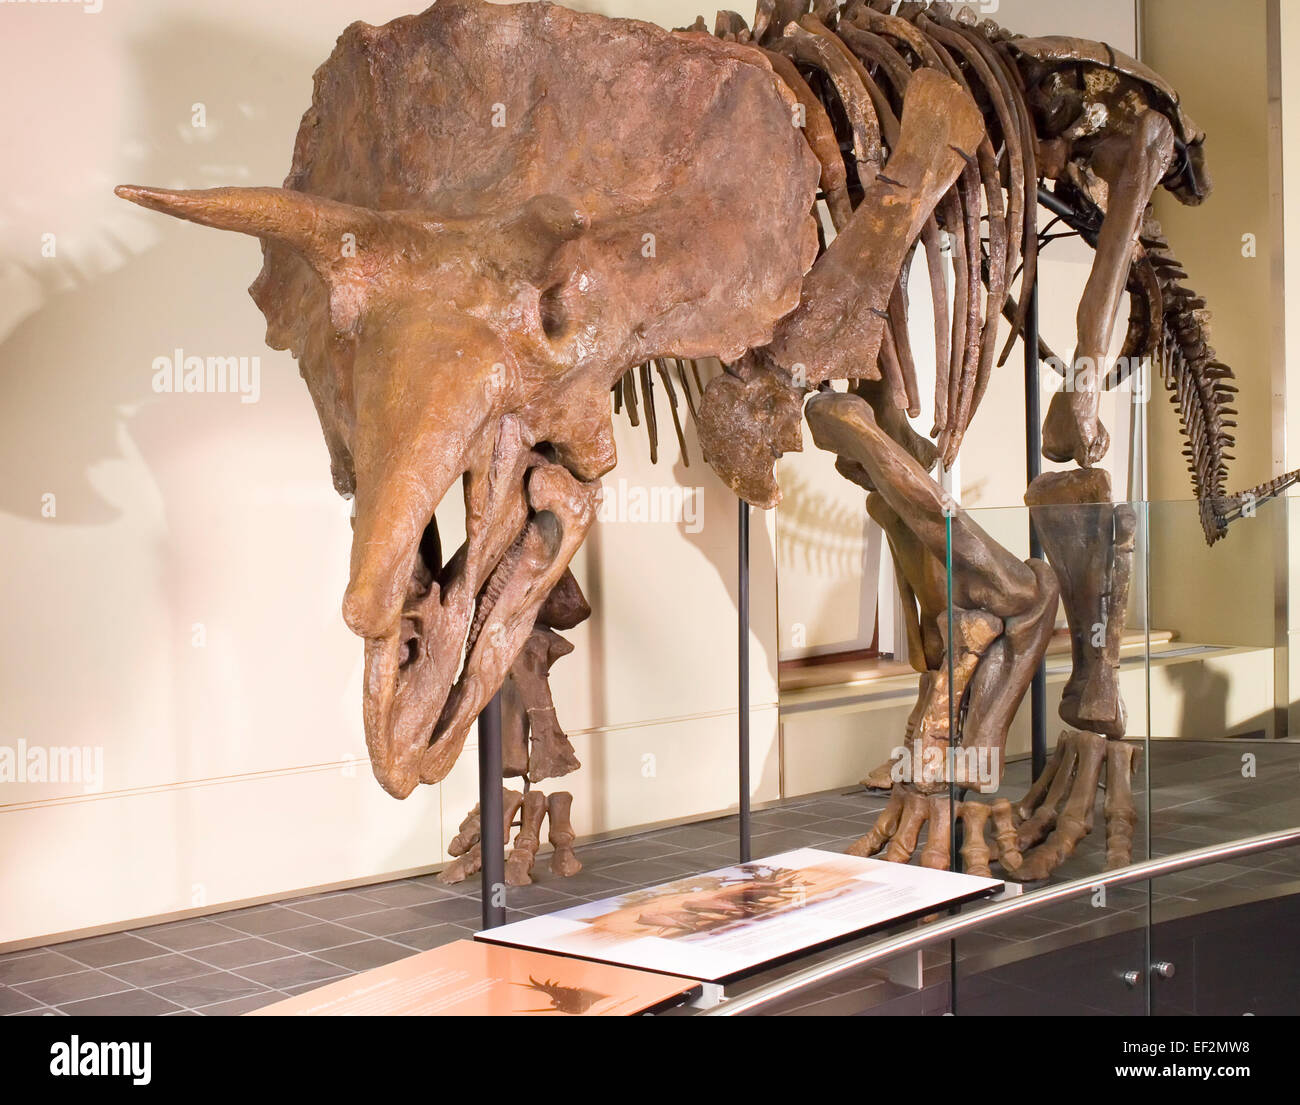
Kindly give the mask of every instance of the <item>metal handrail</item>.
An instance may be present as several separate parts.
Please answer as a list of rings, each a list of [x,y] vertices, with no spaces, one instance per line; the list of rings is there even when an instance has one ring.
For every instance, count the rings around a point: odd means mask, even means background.
[[[977,929],[992,922],[1046,905],[1096,891],[1098,887],[1119,885],[1148,880],[1203,865],[1300,843],[1300,826],[1287,830],[1254,836],[1147,861],[1011,898],[963,915],[946,918],[862,948],[854,949],[738,996],[698,1015],[707,1016],[734,1016],[789,995],[801,989],[852,970],[880,962]]]

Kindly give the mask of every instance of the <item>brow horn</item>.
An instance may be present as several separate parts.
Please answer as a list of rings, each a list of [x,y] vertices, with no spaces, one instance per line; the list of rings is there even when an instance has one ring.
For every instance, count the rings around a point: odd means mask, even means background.
[[[173,190],[124,185],[115,188],[115,195],[146,208],[217,229],[230,230],[281,243],[298,253],[322,275],[339,259],[343,234],[351,233],[361,240],[366,230],[375,228],[378,219],[374,211],[284,188],[258,187],[225,187],[201,190]]]

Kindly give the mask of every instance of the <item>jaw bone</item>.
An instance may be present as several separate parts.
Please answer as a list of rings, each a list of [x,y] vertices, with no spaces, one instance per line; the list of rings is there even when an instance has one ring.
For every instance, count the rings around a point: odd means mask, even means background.
[[[511,664],[531,633],[540,608],[564,573],[594,520],[599,491],[598,482],[583,483],[558,464],[541,464],[528,473],[527,498],[532,514],[523,530],[492,573],[484,587],[471,629],[464,669],[446,701],[432,741],[420,760],[420,782],[440,782],[450,769],[463,746],[470,725],[501,684]]]

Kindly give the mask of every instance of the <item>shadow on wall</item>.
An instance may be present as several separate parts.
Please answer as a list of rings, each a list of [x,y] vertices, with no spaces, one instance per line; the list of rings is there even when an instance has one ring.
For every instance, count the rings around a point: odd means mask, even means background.
[[[726,487],[705,460],[694,423],[687,414],[682,425],[690,466],[679,456],[673,467],[674,478],[681,487],[700,487],[706,477],[715,485],[720,506],[730,516],[721,531],[729,536],[729,541],[707,540],[708,522],[701,528],[689,526],[678,527],[684,538],[694,546],[713,568],[731,600],[739,611],[739,571],[738,552],[740,500]],[[751,579],[778,579],[771,543],[765,537],[766,512],[751,508],[750,519],[749,565]],[[756,623],[755,604],[765,598],[751,591],[751,625]],[[775,677],[776,657],[769,656],[769,664]],[[705,387],[714,374],[701,372]],[[666,400],[660,398],[661,405],[666,406]]]
[[[1178,720],[1171,733],[1156,733],[1155,736],[1188,739],[1212,739],[1229,735],[1254,736],[1268,724],[1267,718],[1254,718],[1232,727],[1236,731],[1229,734],[1228,701],[1231,685],[1228,675],[1213,670],[1204,664],[1171,664],[1165,670],[1165,677],[1174,685],[1178,706]]]
[[[153,781],[164,784],[238,771],[240,762],[302,767],[289,740],[281,751],[265,747],[290,726],[321,745],[307,765],[365,756],[358,703],[339,709],[362,658],[339,616],[350,538],[346,509],[332,491],[327,454],[309,397],[291,357],[263,345],[263,317],[244,292],[262,263],[256,240],[179,223],[100,195],[107,165],[86,166],[84,204],[66,212],[57,261],[41,259],[33,250],[0,258],[0,265],[25,270],[28,313],[0,330],[0,408],[8,415],[0,439],[0,513],[22,567],[7,582],[35,614],[23,635],[31,658],[11,679],[40,681],[49,709],[11,699],[7,729],[32,736],[61,725],[66,739],[94,740],[97,726],[115,734],[107,790]],[[128,165],[129,182],[178,187],[280,184],[288,169],[298,122],[311,100],[311,74],[322,58],[295,55],[281,42],[234,35],[220,25],[185,18],[138,42],[114,66],[132,82],[113,125],[127,148],[111,161]],[[202,356],[261,358],[255,394],[157,395],[154,361],[179,351]],[[179,865],[202,826],[182,824],[190,805],[178,803],[172,833]],[[144,700],[155,725],[151,734],[114,716],[119,706]],[[205,652],[191,647],[199,623],[208,636]],[[298,693],[305,684],[324,689],[316,702]],[[193,126],[194,102],[202,102],[206,126]],[[39,96],[32,103],[33,129],[42,125]],[[262,541],[279,545],[266,569]],[[214,742],[229,746],[229,756],[211,756]],[[68,621],[79,609],[91,632]],[[193,876],[177,867],[178,889]]]
[[[867,534],[868,520],[865,510],[866,491],[861,492],[859,510],[850,510],[805,479],[791,467],[781,470],[781,483],[784,496],[777,542],[779,562],[802,574],[831,579],[861,576],[868,549]]]
[[[197,435],[224,428],[234,414],[256,420],[257,403],[235,412],[229,403],[179,404],[161,400],[151,388],[153,359],[180,349],[263,356],[273,371],[297,373],[293,361],[264,347],[236,348],[263,328],[259,311],[229,284],[232,267],[250,284],[261,263],[255,240],[183,225],[112,198],[114,219],[98,226],[75,225],[100,208],[112,185],[106,182],[69,215],[59,239],[74,242],[53,259],[39,258],[31,247],[0,259],[5,266],[24,269],[34,310],[22,321],[11,320],[0,348],[0,404],[11,415],[0,443],[7,478],[0,487],[0,510],[22,518],[40,519],[43,493],[57,493],[57,524],[105,524],[124,509],[96,483],[94,469],[107,461],[125,461],[134,445],[153,474],[166,477],[153,452],[181,416]],[[184,187],[279,184],[287,172],[297,120],[310,101],[310,76],[319,59],[286,56],[282,45],[233,35],[218,25],[183,19],[152,39],[134,43],[127,67],[136,84],[124,110],[134,133],[126,142],[137,183]],[[178,100],[176,89],[189,89],[204,106],[207,126],[194,127],[191,106]],[[164,489],[164,508],[178,504]],[[32,247],[40,228],[21,240]],[[232,335],[231,320],[238,317],[240,335]]]

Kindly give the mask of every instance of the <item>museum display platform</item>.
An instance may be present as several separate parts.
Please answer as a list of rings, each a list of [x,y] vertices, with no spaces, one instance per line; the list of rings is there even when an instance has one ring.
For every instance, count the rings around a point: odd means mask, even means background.
[[[250,1012],[367,970],[472,936],[479,928],[478,879],[446,887],[432,874],[313,895],[0,956],[0,1010],[9,1015],[84,1014],[230,1015]],[[1100,906],[1091,901],[1054,903],[958,939],[958,960],[971,976],[1069,952],[1109,935],[1131,952],[1152,916],[1207,912],[1248,899],[1282,901],[1300,889],[1300,849],[1263,852],[1110,891]],[[1153,741],[1152,853],[1162,857],[1300,823],[1300,743],[1237,741]],[[565,880],[540,871],[534,885],[508,889],[508,922],[536,917],[726,865],[735,861],[737,821],[734,815],[580,846],[583,872]],[[757,855],[799,848],[841,851],[857,839],[885,803],[883,798],[855,788],[791,800],[753,812],[753,846]],[[777,1007],[782,1011],[924,1012],[939,1008],[948,999],[951,971],[945,953],[927,958],[921,980],[877,967],[833,980]],[[1064,876],[1101,875],[1105,844],[1095,834],[1082,840]],[[1028,763],[1008,765],[1008,787],[1024,787],[1028,781]],[[1258,778],[1246,780],[1239,769],[1243,753],[1258,756]],[[783,971],[809,966],[839,950],[804,957]],[[1123,1001],[1136,1000],[1121,986]]]

